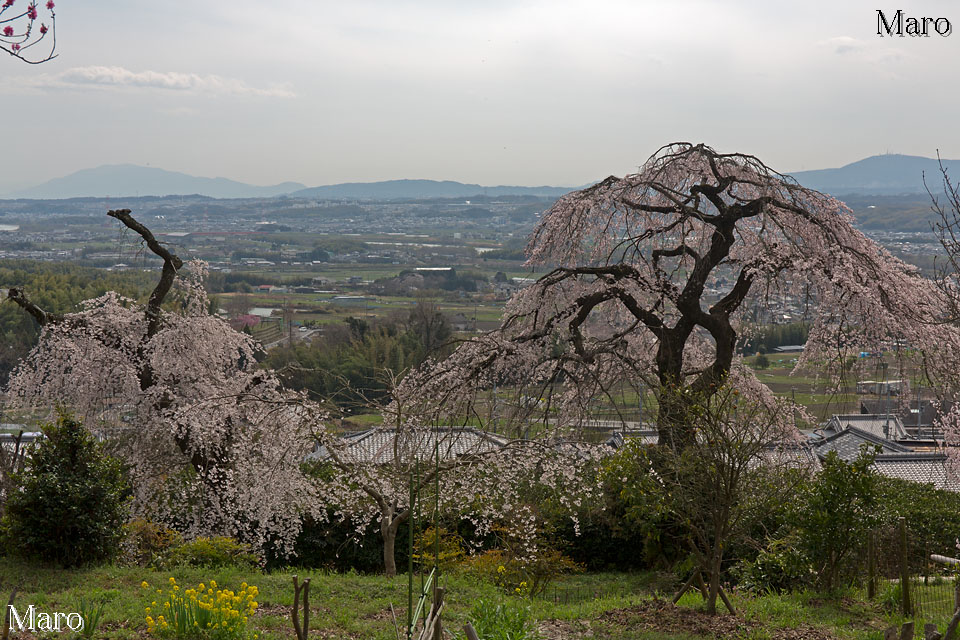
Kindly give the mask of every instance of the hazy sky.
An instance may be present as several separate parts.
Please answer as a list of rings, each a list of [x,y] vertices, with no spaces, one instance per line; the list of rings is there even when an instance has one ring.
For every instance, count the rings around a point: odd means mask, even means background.
[[[32,67],[6,56],[0,59],[1,192],[102,164],[135,163],[206,176],[223,176],[257,184],[294,180],[310,185],[401,178],[447,179],[486,184],[574,185],[633,170],[662,144],[677,140],[705,142],[722,151],[749,151],[782,172],[837,166],[883,151],[960,159],[960,2],[920,0],[900,4],[908,16],[946,17],[955,25],[950,37],[878,38],[876,9],[892,15],[898,7],[858,1],[661,1],[339,0],[193,0],[57,0],[58,59]]]

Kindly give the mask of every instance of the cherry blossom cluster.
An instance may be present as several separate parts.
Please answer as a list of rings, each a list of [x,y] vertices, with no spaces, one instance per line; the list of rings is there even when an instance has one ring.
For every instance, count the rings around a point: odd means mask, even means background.
[[[821,367],[840,384],[851,354],[905,343],[929,356],[928,363],[942,379],[960,370],[960,331],[943,323],[946,303],[942,290],[855,229],[849,209],[833,197],[805,188],[749,155],[719,153],[704,145],[680,143],[661,148],[635,175],[608,178],[591,187],[566,195],[541,216],[528,246],[529,266],[547,268],[549,272],[508,302],[500,329],[466,342],[450,358],[406,379],[407,394],[432,397],[453,416],[478,410],[480,396],[498,386],[538,400],[535,411],[517,411],[518,422],[534,420],[570,430],[588,420],[598,400],[614,405],[611,390],[626,384],[636,390],[687,387],[700,394],[724,385],[729,377],[756,402],[772,403],[772,396],[736,355],[737,340],[749,334],[751,322],[745,311],[751,305],[767,306],[786,293],[809,300],[810,339],[799,365]],[[707,285],[720,276],[729,286],[711,306],[704,303]],[[658,422],[669,407],[660,402]]]
[[[21,60],[33,64],[42,63],[55,57],[56,41],[55,27],[56,23],[55,6],[54,0],[47,0],[44,5],[47,19],[40,21],[41,10],[36,0],[27,0],[25,7],[22,1],[19,6],[17,0],[3,0],[0,4],[0,49]]]
[[[566,443],[556,440],[509,440],[468,427],[456,427],[432,402],[406,398],[398,388],[396,400],[384,409],[384,424],[390,442],[373,456],[364,447],[352,447],[351,440],[322,427],[314,435],[336,472],[319,487],[319,503],[332,508],[335,518],[354,523],[358,536],[374,523],[380,529],[385,543],[385,560],[390,574],[395,535],[399,526],[410,519],[414,510],[420,511],[420,517],[468,518],[481,538],[497,524],[508,528],[528,555],[534,555],[541,522],[537,505],[530,501],[531,490],[548,495],[574,515],[580,506],[600,496],[595,469],[603,447]],[[411,490],[418,505],[411,505]]]
[[[56,404],[69,408],[126,461],[133,480],[136,514],[175,527],[189,537],[201,535],[230,535],[262,547],[269,542],[288,554],[299,531],[301,516],[317,500],[314,485],[300,472],[300,464],[313,445],[311,434],[326,414],[299,395],[284,391],[272,371],[260,369],[256,360],[257,346],[250,337],[232,329],[223,319],[207,314],[208,301],[202,285],[205,265],[191,262],[179,276],[172,295],[181,311],[164,313],[161,329],[149,337],[144,306],[113,293],[85,302],[79,312],[65,316],[64,321],[45,325],[38,345],[11,377],[10,395],[24,404],[48,408]]]

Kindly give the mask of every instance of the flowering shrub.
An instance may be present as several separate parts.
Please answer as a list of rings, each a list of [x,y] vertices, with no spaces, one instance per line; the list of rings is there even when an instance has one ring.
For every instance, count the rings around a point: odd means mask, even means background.
[[[176,566],[188,566],[213,568],[224,567],[251,568],[260,564],[260,559],[253,553],[249,544],[240,543],[231,538],[221,536],[207,537],[201,536],[192,541],[170,547],[158,554],[152,562],[153,566],[159,569],[164,569]]]
[[[142,518],[137,518],[124,525],[125,539],[122,545],[122,559],[127,564],[141,566],[146,566],[157,563],[158,559],[169,550],[182,544],[182,537],[178,532],[152,521]]]
[[[172,576],[166,590],[159,588],[155,590],[155,597],[145,609],[147,626],[150,634],[166,638],[214,640],[242,640],[259,637],[257,633],[250,633],[247,627],[248,618],[253,615],[258,606],[256,599],[258,592],[257,587],[243,582],[238,593],[225,588],[219,589],[215,580],[211,580],[208,585],[201,583],[194,587],[182,591]],[[145,590],[151,589],[150,585],[145,580],[140,586]]]
[[[497,549],[466,557],[459,567],[461,571],[492,583],[509,593],[522,596],[535,595],[543,592],[549,584],[565,573],[574,573],[582,571],[583,567],[554,549],[539,547],[535,556],[527,558],[517,557],[504,550]]]
[[[437,564],[443,572],[454,567],[463,558],[464,554],[460,536],[443,528],[428,527],[414,539],[414,560],[422,566],[429,568]],[[439,554],[437,554],[436,544],[439,536]]]

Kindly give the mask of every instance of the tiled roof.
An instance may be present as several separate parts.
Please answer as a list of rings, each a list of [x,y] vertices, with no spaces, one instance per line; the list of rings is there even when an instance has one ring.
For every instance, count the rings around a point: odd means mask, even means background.
[[[836,451],[839,457],[847,462],[856,459],[863,445],[880,446],[882,454],[893,453],[906,453],[912,450],[895,442],[878,437],[872,433],[854,426],[848,426],[842,430],[827,437],[814,445],[818,456],[823,459],[830,451]]]
[[[399,432],[393,427],[382,427],[343,436],[345,447],[342,456],[345,461],[385,464],[394,461],[398,456],[408,460],[411,456],[426,461],[434,460],[438,447],[440,459],[445,459],[488,452],[504,446],[508,440],[498,435],[471,428],[452,428],[405,430]],[[324,460],[330,457],[326,447],[320,447],[309,455],[307,459]]]
[[[762,455],[762,463],[788,467],[808,469],[813,472],[819,471],[821,467],[820,461],[810,445],[803,443],[799,444],[772,445],[765,448]],[[643,430],[616,431],[604,443],[614,449],[622,448],[626,440],[639,440],[642,444],[653,445],[658,444],[658,434],[656,430],[643,429]],[[757,464],[761,464],[758,459]]]
[[[767,448],[764,453],[765,462],[784,468],[805,469],[813,473],[819,472],[822,468],[820,459],[809,444],[784,445]]]
[[[870,433],[879,438],[890,440],[899,440],[907,437],[907,433],[899,417],[895,414],[856,414],[834,415],[824,427],[824,431],[830,433],[838,433],[849,427],[854,427]]]
[[[878,455],[874,462],[874,467],[878,473],[885,476],[919,483],[932,484],[935,488],[953,491],[960,491],[960,480],[948,476],[946,462],[946,455],[942,453],[915,452],[911,453]]]
[[[907,430],[926,429],[925,433],[930,433],[929,429],[934,425],[938,417],[949,412],[952,406],[950,402],[942,404],[926,399],[920,400],[919,409],[916,399],[908,401],[903,406],[896,400],[862,398],[860,404],[861,414],[885,414],[888,410],[900,417],[902,423]]]
[[[657,430],[653,429],[630,429],[614,431],[605,443],[611,446],[615,449],[621,448],[626,440],[640,440],[643,444],[654,445],[658,444],[659,435]]]

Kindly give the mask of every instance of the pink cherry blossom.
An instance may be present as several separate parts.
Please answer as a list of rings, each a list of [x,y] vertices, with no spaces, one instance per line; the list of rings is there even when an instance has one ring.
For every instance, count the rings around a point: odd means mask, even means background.
[[[165,258],[165,267],[150,303],[144,306],[111,292],[83,303],[78,312],[57,317],[32,307],[25,292],[12,288],[10,296],[43,324],[39,345],[11,377],[8,393],[20,403],[40,407],[69,406],[88,427],[107,439],[114,451],[127,461],[135,491],[134,513],[179,528],[189,537],[214,534],[238,537],[261,548],[269,541],[276,543],[281,554],[291,553],[303,515],[316,505],[315,487],[299,468],[313,444],[312,434],[327,414],[298,394],[285,392],[273,372],[259,368],[256,357],[259,346],[249,337],[232,329],[222,318],[209,315],[203,280],[207,270],[202,262],[186,264],[165,249],[124,210],[112,215],[150,239],[148,245]],[[160,305],[168,295],[178,299],[179,312],[165,312]]]
[[[755,401],[771,404],[773,396],[736,354],[737,339],[751,334],[751,310],[772,308],[784,295],[807,301],[811,334],[799,366],[814,366],[835,385],[851,375],[847,356],[860,350],[876,350],[900,341],[938,356],[945,369],[960,370],[960,332],[937,321],[946,309],[945,297],[931,282],[855,229],[849,209],[833,197],[807,189],[748,155],[719,153],[704,145],[680,143],[663,147],[633,175],[608,178],[591,187],[564,196],[542,215],[527,247],[530,267],[546,268],[548,273],[510,299],[500,329],[467,341],[449,358],[405,379],[403,393],[432,400],[447,416],[469,415],[495,388],[516,390],[512,419],[521,427],[525,423],[553,424],[573,432],[590,421],[593,408],[600,400],[618,414],[628,408],[616,399],[625,392],[636,399],[648,391],[675,387],[703,395],[731,378]],[[679,447],[695,434],[682,409],[663,402],[647,418],[656,421],[661,443]],[[721,278],[728,284],[707,303],[704,293]],[[790,424],[793,413],[775,412]],[[523,395],[536,403],[518,402]]]

